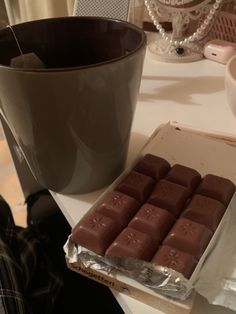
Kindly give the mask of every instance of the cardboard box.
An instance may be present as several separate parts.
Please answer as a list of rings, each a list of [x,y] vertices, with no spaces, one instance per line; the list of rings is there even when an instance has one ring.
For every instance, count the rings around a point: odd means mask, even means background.
[[[178,163],[196,169],[203,176],[209,173],[228,178],[236,184],[236,172],[232,170],[235,164],[236,156],[236,137],[227,134],[211,133],[201,130],[195,130],[177,123],[169,123],[158,128],[153,134],[143,148],[134,163],[140,158],[148,153],[155,154],[168,160],[171,165]],[[67,264],[69,268],[120,292],[125,293],[134,298],[169,314],[180,313],[190,313],[194,300],[194,293],[185,301],[177,301],[159,294],[130,278],[118,273],[114,274],[109,274],[103,271],[85,267],[79,262],[71,263],[67,259]],[[228,214],[230,207],[229,206],[206,250],[200,260],[196,269],[188,282],[193,283],[207,256],[214,246],[219,237],[224,220]],[[133,163],[109,187],[98,199],[91,208],[92,211],[104,194],[113,189],[133,167]],[[235,198],[231,201],[235,203]]]

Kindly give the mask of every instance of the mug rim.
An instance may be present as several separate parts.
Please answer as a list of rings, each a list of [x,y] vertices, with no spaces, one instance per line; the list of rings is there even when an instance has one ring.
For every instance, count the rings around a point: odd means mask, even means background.
[[[230,58],[226,65],[226,78],[229,79],[232,83],[236,85],[236,70],[235,73],[235,77],[232,73],[232,69],[231,68],[233,63],[236,62],[236,54]]]
[[[94,16],[65,16],[63,17],[53,17],[40,19],[29,21],[24,22],[13,25],[10,27],[16,27],[25,25],[30,24],[42,23],[45,21],[57,21],[69,19],[90,20],[95,20],[110,21],[114,23],[120,23],[126,25],[128,29],[132,29],[141,35],[141,39],[139,45],[133,50],[127,54],[122,56],[110,59],[109,60],[92,64],[80,66],[67,67],[55,68],[29,68],[7,66],[0,63],[0,68],[12,71],[29,72],[44,72],[48,73],[53,72],[51,73],[57,72],[76,71],[86,69],[103,66],[112,63],[117,62],[121,60],[126,59],[137,53],[139,51],[144,47],[146,47],[147,41],[147,37],[145,31],[136,25],[129,22],[113,18]],[[0,32],[7,30],[8,26],[0,30]]]

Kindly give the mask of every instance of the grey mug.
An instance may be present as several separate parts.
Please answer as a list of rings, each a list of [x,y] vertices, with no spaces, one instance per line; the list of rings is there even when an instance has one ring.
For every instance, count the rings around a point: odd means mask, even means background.
[[[0,112],[10,128],[34,176],[39,183],[46,188],[59,193],[68,194],[86,193],[104,187],[113,181],[123,170],[127,156],[130,134],[141,78],[146,47],[146,37],[143,30],[130,23],[113,19],[97,17],[74,17],[67,17],[43,19],[19,24],[0,30]],[[26,58],[30,55],[36,56],[40,61],[38,65],[26,64],[21,65],[13,62],[19,58]]]

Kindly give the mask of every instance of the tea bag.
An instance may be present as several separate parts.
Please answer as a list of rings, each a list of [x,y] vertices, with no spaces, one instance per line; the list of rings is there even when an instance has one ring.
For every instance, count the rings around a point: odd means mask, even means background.
[[[24,54],[22,50],[16,35],[12,26],[8,25],[9,29],[10,29],[20,53],[20,55],[11,59],[10,66],[14,67],[27,68],[46,68],[46,67],[42,60],[33,52],[28,53]]]
[[[31,52],[32,53],[22,54],[20,55],[11,59],[11,61],[10,66],[19,68],[46,68],[45,64],[42,61],[35,53]]]

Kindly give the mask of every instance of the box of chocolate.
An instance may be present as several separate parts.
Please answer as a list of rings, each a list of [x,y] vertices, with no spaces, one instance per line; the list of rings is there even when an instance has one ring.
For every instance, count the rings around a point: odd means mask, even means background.
[[[194,299],[194,291],[197,286],[201,288],[201,275],[209,268],[218,267],[214,258],[214,266],[210,259],[215,253],[227,245],[226,224],[230,233],[233,223],[235,202],[234,198],[236,178],[236,172],[232,171],[236,158],[236,139],[227,136],[190,129],[178,124],[171,123],[157,129],[141,151],[122,174],[107,188],[73,229],[70,238],[65,246],[68,267],[85,275],[142,301],[161,310],[170,313],[189,313]]]

